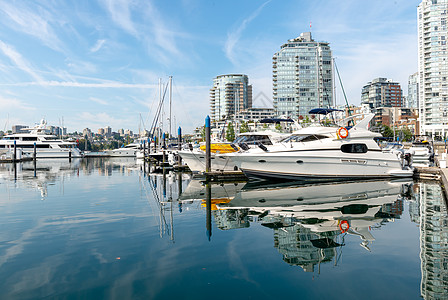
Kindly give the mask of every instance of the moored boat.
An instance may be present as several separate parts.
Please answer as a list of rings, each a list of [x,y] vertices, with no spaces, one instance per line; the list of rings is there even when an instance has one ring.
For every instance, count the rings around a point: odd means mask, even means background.
[[[338,126],[340,127],[311,126],[297,131],[287,138],[276,144],[263,149],[257,148],[238,153],[226,154],[241,171],[250,178],[271,178],[297,180],[334,180],[380,178],[409,177],[413,176],[413,169],[400,151],[383,152],[374,139],[382,135],[368,130],[369,124],[375,114],[367,114],[359,123],[352,127]],[[353,119],[358,116],[353,116],[344,120],[344,125],[349,119]]]
[[[82,152],[77,148],[77,144],[74,142],[64,141],[58,138],[57,136],[47,133],[46,124],[47,124],[45,120],[41,120],[41,123],[31,128],[22,128],[23,133],[17,133],[6,135],[0,141],[0,150],[14,149],[14,146],[21,149],[22,155],[32,157],[34,153],[34,147],[36,150],[36,158],[75,158],[82,157]]]

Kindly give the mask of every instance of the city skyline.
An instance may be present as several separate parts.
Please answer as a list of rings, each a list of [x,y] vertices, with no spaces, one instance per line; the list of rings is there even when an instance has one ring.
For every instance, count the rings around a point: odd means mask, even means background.
[[[253,87],[253,106],[266,106],[259,99],[272,98],[272,56],[286,40],[295,38],[303,32],[311,31],[315,40],[329,42],[341,75],[350,104],[359,105],[362,87],[374,78],[385,77],[398,82],[406,92],[408,77],[417,71],[418,61],[417,7],[422,0],[407,0],[366,2],[354,1],[315,1],[310,3],[302,1],[265,1],[235,2],[217,2],[186,0],[173,2],[121,1],[104,0],[100,1],[78,1],[57,3],[48,1],[32,2],[0,3],[0,22],[3,28],[0,36],[0,130],[9,129],[15,124],[32,125],[45,117],[49,124],[61,125],[62,118],[69,132],[101,127],[128,128],[137,132],[143,118],[146,129],[150,128],[158,97],[158,78],[167,83],[169,74],[173,76],[174,128],[181,126],[185,132],[190,132],[210,114],[209,93],[215,77],[225,74],[247,74]],[[343,104],[343,98],[337,81],[336,104]]]

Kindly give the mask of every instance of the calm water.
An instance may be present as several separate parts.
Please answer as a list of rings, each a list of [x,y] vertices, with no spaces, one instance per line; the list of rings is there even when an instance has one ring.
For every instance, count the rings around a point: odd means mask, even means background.
[[[375,299],[442,299],[448,296],[448,215],[441,188],[437,183],[425,183],[378,181],[312,185],[258,185],[241,183],[206,186],[184,174],[146,175],[134,160],[110,159],[91,159],[82,161],[51,160],[38,162],[35,170],[33,163],[18,165],[15,170],[11,164],[0,165],[0,299],[7,299],[248,299]],[[211,211],[206,208],[206,197],[210,193]]]

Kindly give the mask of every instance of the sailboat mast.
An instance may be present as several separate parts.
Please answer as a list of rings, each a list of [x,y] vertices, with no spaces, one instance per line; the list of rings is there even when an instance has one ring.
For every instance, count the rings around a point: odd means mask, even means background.
[[[171,138],[171,133],[172,113],[172,76],[169,76],[170,89],[169,98],[169,138]]]

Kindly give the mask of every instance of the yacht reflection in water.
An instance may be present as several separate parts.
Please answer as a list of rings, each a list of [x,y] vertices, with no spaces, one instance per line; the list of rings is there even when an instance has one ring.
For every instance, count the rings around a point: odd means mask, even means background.
[[[126,174],[139,171],[139,167],[136,163],[135,158],[118,160],[105,158],[92,158],[86,159],[76,158],[72,159],[62,158],[50,158],[48,159],[38,159],[35,161],[29,161],[14,163],[0,163],[0,179],[9,182],[14,182],[17,187],[23,187],[40,191],[42,201],[46,199],[48,195],[48,187],[57,183],[62,183],[70,177],[83,175],[90,175],[95,171],[101,176],[112,176],[112,172]]]
[[[370,251],[371,244],[375,239],[371,232],[372,229],[380,227],[388,222],[400,217],[403,211],[403,200],[412,185],[411,181],[376,181],[358,182],[333,183],[306,185],[293,185],[289,184],[256,186],[248,184],[228,203],[217,204],[218,210],[215,214],[215,220],[219,228],[230,229],[232,225],[236,228],[248,227],[250,222],[257,222],[274,231],[274,245],[283,256],[283,260],[292,265],[301,266],[305,272],[313,272],[316,265],[334,260],[335,265],[340,255],[339,249],[345,245],[345,235],[354,235],[360,237],[362,247]]]

